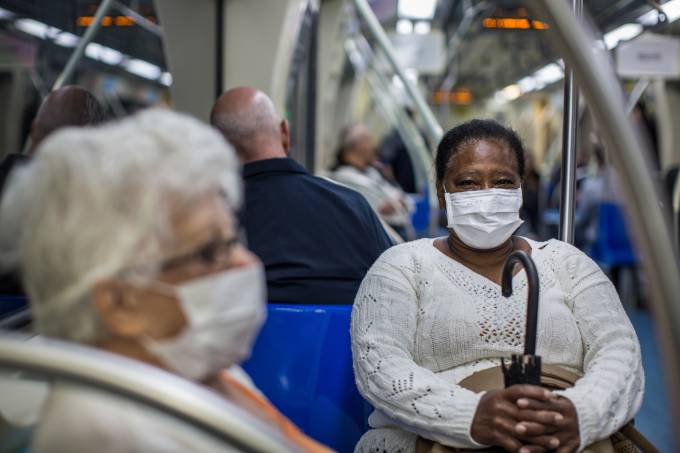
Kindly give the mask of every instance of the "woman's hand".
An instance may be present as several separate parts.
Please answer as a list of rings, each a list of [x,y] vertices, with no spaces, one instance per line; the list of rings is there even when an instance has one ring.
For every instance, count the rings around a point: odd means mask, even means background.
[[[549,434],[559,439],[559,446],[556,453],[570,453],[576,451],[580,444],[580,438],[577,413],[573,404],[569,399],[562,397],[556,397],[548,401],[522,397],[515,402],[520,409],[519,422],[515,427],[514,432],[531,444],[534,438],[542,438]],[[558,413],[554,424],[543,424],[533,417],[542,412]]]
[[[518,451],[523,448],[522,453],[538,453],[551,449],[562,447],[558,431],[563,424],[557,421],[565,417],[561,412],[549,409],[534,409],[530,406],[544,405],[542,407],[558,408],[554,401],[557,397],[551,392],[538,386],[528,385],[516,385],[506,389],[488,391],[481,398],[474,417],[471,428],[471,436],[477,442],[482,444],[499,446],[509,451]],[[544,431],[540,433],[528,432],[539,426]],[[518,426],[528,429],[524,434],[517,432]],[[523,401],[529,405],[524,408],[517,405],[518,401]],[[565,409],[560,404],[559,409]]]

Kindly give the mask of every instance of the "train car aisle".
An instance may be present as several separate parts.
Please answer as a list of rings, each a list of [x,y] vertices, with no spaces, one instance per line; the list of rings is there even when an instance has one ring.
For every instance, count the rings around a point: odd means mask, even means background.
[[[649,438],[661,452],[669,452],[678,451],[678,447],[675,443],[672,433],[672,426],[671,409],[667,395],[668,386],[665,379],[658,341],[654,333],[654,327],[652,318],[649,312],[644,310],[637,310],[628,313],[638,335],[641,347],[643,365],[645,372],[645,395],[642,407],[635,418],[637,428]]]

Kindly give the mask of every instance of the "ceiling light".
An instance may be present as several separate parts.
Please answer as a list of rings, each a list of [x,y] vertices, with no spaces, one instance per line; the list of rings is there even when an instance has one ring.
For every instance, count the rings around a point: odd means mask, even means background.
[[[23,32],[42,39],[46,37],[50,27],[44,23],[31,19],[19,19],[14,22],[15,27],[19,30]]]
[[[411,34],[413,31],[413,23],[411,20],[405,19],[401,19],[397,21],[396,28],[397,33],[402,34]]]
[[[604,41],[607,49],[612,49],[618,45],[620,41],[626,41],[634,38],[640,34],[643,30],[642,24],[634,23],[630,23],[619,26],[604,35]]]
[[[537,83],[534,77],[530,76],[527,76],[517,82],[517,84],[519,87],[522,93],[525,93],[533,91],[537,88]]]
[[[124,59],[124,55],[120,52],[114,49],[101,45],[97,43],[91,43],[87,45],[85,51],[85,55],[90,58],[103,62],[110,65],[117,65],[121,63]]]
[[[168,72],[163,72],[160,78],[160,83],[168,87],[172,85],[173,79],[172,74]]]
[[[556,63],[551,63],[536,71],[533,75],[533,77],[537,85],[536,89],[539,89],[556,82],[560,80],[564,77],[564,73],[562,68]]]
[[[124,66],[128,72],[135,74],[146,79],[155,80],[160,78],[162,74],[161,68],[149,62],[137,59],[131,59],[126,62]]]
[[[426,21],[419,21],[415,23],[414,29],[413,29],[416,34],[427,34],[431,31],[431,27],[430,22]]]
[[[517,84],[513,84],[503,88],[502,93],[505,98],[509,101],[515,100],[521,96],[522,92],[520,88]]]
[[[8,10],[3,8],[0,8],[0,19],[13,19],[15,16],[15,14]]]
[[[436,10],[437,0],[398,0],[398,15],[400,18],[423,19],[432,19]]]
[[[61,32],[54,38],[54,42],[58,45],[65,47],[75,47],[78,43],[80,39],[78,36],[68,32]]]
[[[668,19],[668,22],[672,22],[680,18],[680,0],[671,0],[661,6]]]

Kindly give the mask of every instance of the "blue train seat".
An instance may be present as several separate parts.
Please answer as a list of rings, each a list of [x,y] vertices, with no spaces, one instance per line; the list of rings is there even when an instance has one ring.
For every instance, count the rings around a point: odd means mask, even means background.
[[[412,197],[415,209],[411,216],[411,221],[417,236],[419,237],[428,232],[430,223],[430,206],[428,196],[429,196],[427,186],[422,194],[414,195]]]
[[[307,434],[339,452],[351,452],[362,434],[368,429],[367,417],[371,409],[358,392],[353,375],[349,334],[351,306],[323,306],[268,304],[268,318],[255,344],[251,357],[243,366],[258,387],[270,400],[279,409]]]
[[[638,260],[635,254],[626,226],[626,221],[620,206],[614,203],[603,203],[599,206],[598,213],[598,220],[597,233],[595,241],[591,248],[590,255],[594,260],[607,269],[623,266],[632,266],[637,264]]]

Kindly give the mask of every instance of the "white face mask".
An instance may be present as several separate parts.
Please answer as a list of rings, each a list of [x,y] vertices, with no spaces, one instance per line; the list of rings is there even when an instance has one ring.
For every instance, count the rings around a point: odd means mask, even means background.
[[[259,263],[245,267],[229,270],[191,281],[173,287],[187,319],[187,326],[174,338],[160,340],[147,338],[143,340],[144,347],[172,370],[191,380],[202,380],[215,374],[221,370],[245,360],[249,355],[255,339],[266,316],[266,290],[263,266]]]
[[[519,217],[519,210],[522,205],[522,195],[521,188],[513,189],[491,189],[448,193],[444,187],[445,195],[448,225],[465,244],[476,249],[491,249],[504,243],[523,222]]]

